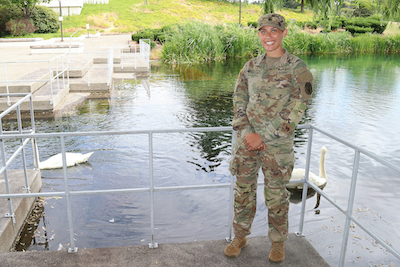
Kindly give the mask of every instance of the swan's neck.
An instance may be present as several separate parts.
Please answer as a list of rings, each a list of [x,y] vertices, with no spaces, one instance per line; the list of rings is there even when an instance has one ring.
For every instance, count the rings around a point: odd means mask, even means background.
[[[325,157],[326,151],[321,151],[321,154],[319,168],[319,176],[320,178],[324,178],[327,179],[327,177],[325,169]]]

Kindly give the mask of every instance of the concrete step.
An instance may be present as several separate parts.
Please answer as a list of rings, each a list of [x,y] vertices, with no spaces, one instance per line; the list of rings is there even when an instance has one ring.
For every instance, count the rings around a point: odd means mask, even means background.
[[[0,221],[0,252],[8,252],[18,235],[25,222],[26,217],[29,215],[31,208],[34,202],[35,198],[11,199],[14,214],[15,214],[16,223],[14,226],[11,218],[6,218],[3,214],[9,213],[8,206],[8,201],[5,199],[0,199]],[[22,170],[7,170],[10,190],[11,193],[27,193],[27,190],[21,189],[25,186],[24,171]],[[40,171],[38,170],[31,170],[27,169],[27,175],[29,184],[32,193],[38,193],[41,189],[41,184],[42,186]],[[0,177],[0,194],[6,194],[5,186],[4,173]],[[0,265],[4,266],[2,262]]]
[[[9,93],[32,93],[39,89],[40,88],[49,81],[49,70],[44,68],[40,68],[42,69],[37,69],[23,76],[18,78],[18,82],[14,81],[9,81],[8,87],[9,91]],[[7,93],[7,87],[3,82],[0,87],[0,93]]]
[[[53,111],[54,109],[61,101],[69,91],[69,87],[65,79],[65,85],[61,78],[59,81],[55,80],[52,81],[53,93],[53,100],[51,103],[51,88],[50,83],[46,84],[39,89],[33,93],[33,109],[36,111]],[[3,111],[10,107],[7,105],[7,97],[2,97],[0,100],[0,111]],[[30,111],[30,101],[26,101],[20,105],[21,112]],[[22,98],[20,97],[10,97],[11,104],[15,103]]]
[[[120,64],[115,64],[114,67],[114,73],[128,73],[149,72],[149,69],[146,67],[142,65],[137,64],[135,68],[135,65],[133,64],[126,64],[126,63],[122,65]]]
[[[96,64],[96,67],[91,69],[81,78],[70,78],[70,92],[107,92],[111,89],[112,81],[108,85],[108,72],[107,65]]]
[[[106,57],[98,57],[94,58],[94,64],[108,64],[108,58]],[[113,60],[113,64],[120,64],[121,60],[121,58],[119,57],[114,57]]]
[[[66,53],[83,53],[84,51],[84,45],[83,41],[78,43],[72,43],[71,45],[68,43],[59,43],[36,45],[32,45],[30,46],[31,54],[55,53],[59,54]]]

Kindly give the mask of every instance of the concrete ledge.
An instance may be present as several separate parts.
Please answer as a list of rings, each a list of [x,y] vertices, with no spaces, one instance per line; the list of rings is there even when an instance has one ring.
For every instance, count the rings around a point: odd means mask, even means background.
[[[84,51],[84,44],[82,43],[74,43],[70,45],[71,44],[63,43],[56,43],[56,44],[36,45],[32,45],[30,46],[31,52],[32,54],[43,53],[67,53],[65,52],[83,53]]]
[[[76,48],[83,47],[83,43],[76,43],[69,45],[71,44],[63,43],[59,43],[57,44],[39,45],[33,45],[29,47],[32,49],[47,49],[64,48]]]
[[[0,248],[0,252],[8,252],[12,246],[20,231],[24,224],[26,218],[29,214],[35,199],[36,198],[20,198],[16,199],[12,199],[11,201],[16,220],[16,225],[13,226],[12,219],[4,217],[4,214],[9,213],[8,206],[8,201],[5,199],[0,199]],[[21,188],[25,186],[24,170],[8,170],[8,177],[11,193],[25,193],[28,191]],[[41,176],[39,170],[28,170],[28,181],[32,192],[35,193],[40,192],[41,188]],[[0,194],[6,194],[4,174],[0,176]]]
[[[0,38],[0,42],[36,42],[43,41],[43,38]]]
[[[243,249],[239,257],[235,258],[229,258],[224,255],[224,249],[228,243],[224,240],[205,241],[201,241],[189,243],[169,244],[161,244],[157,249],[150,249],[147,245],[106,248],[84,249],[79,249],[77,253],[69,253],[62,251],[0,253],[0,262],[6,266],[31,267],[34,262],[43,266],[50,266],[67,267],[78,266],[93,267],[118,266],[122,267],[165,266],[210,266],[217,267],[272,266],[297,267],[301,266],[314,267],[330,267],[327,263],[318,253],[304,237],[298,237],[293,234],[289,234],[289,240],[285,242],[286,258],[282,263],[271,263],[268,259],[269,250],[271,249],[271,242],[264,236],[248,238],[249,245]]]

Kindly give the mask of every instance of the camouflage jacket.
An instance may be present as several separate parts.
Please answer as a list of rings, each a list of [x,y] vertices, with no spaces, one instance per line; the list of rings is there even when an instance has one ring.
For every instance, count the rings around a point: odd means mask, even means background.
[[[289,53],[285,50],[284,54],[278,61],[268,68],[266,62],[267,58],[266,54],[259,56],[248,61],[240,72],[235,88],[233,101],[234,105],[233,129],[240,131],[240,139],[242,140],[249,133],[253,132],[260,135],[267,148],[274,147],[286,149],[292,149],[294,137],[294,130],[298,124],[304,113],[308,101],[312,96],[312,87],[313,77],[305,63],[297,57]]]

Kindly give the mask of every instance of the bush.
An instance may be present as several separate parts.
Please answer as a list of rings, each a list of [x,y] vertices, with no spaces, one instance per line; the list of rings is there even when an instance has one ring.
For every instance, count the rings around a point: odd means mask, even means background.
[[[162,44],[163,43],[164,43],[166,38],[166,34],[164,33],[163,29],[153,29],[154,39],[154,41],[156,41]]]
[[[147,39],[154,40],[154,32],[151,30],[147,29],[147,30],[136,32],[138,33],[132,34],[132,40],[138,42],[139,42],[140,39]]]
[[[1,4],[0,7],[0,37],[2,37],[6,36],[10,34],[9,31],[6,30],[6,23],[8,22],[12,19],[21,19],[23,18],[23,14],[21,10],[15,7],[1,7]]]
[[[372,28],[372,32],[380,34],[382,34],[384,30],[385,30],[388,23],[385,21],[381,20],[379,16],[375,15],[367,18],[353,18],[345,19],[344,22],[346,30],[347,30],[353,33],[355,32],[358,33],[371,32],[368,30],[363,30],[359,28],[365,28],[367,29]]]
[[[304,29],[306,25],[307,22],[305,21],[296,21],[293,23],[301,29]]]
[[[364,27],[352,26],[350,25],[346,27],[346,30],[353,34],[354,36],[355,32],[357,34],[371,33],[372,33],[374,29],[370,27]]]
[[[304,27],[308,27],[312,29],[317,29],[318,27],[318,23],[314,21],[310,22],[312,21],[309,21],[305,23]]]
[[[27,19],[15,19],[17,20],[12,19],[6,23],[6,30],[13,36],[22,36],[35,32],[36,28],[32,25],[31,21]]]
[[[284,0],[283,3],[283,7],[291,9],[298,9],[296,8],[302,5],[293,0]]]
[[[54,33],[58,31],[60,27],[58,19],[58,13],[54,11],[47,7],[36,5],[31,17],[34,26],[37,28],[36,33]]]
[[[248,22],[247,25],[248,26],[250,27],[257,28],[258,24],[257,22]]]

